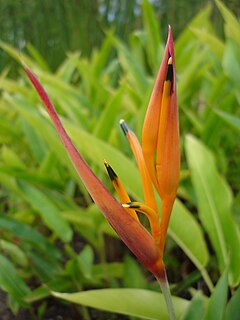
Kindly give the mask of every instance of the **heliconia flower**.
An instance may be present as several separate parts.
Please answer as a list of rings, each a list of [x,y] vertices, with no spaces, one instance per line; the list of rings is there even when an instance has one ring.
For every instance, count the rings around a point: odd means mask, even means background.
[[[120,124],[133,152],[141,175],[144,197],[144,203],[131,201],[120,179],[108,163],[104,162],[108,173],[120,200],[121,204],[112,196],[95,175],[78,152],[64,129],[56,111],[43,88],[36,77],[26,65],[23,66],[29,78],[36,89],[48,112],[62,142],[75,168],[85,185],[92,198],[113,228],[128,247],[150,272],[152,272],[159,281],[169,308],[170,318],[174,320],[174,312],[171,305],[168,286],[163,283],[167,281],[163,259],[163,255],[167,230],[173,205],[176,195],[179,181],[180,165],[179,131],[178,122],[178,113],[176,89],[176,77],[174,51],[171,29],[169,26],[168,38],[163,58],[150,100],[145,119],[142,134],[142,147],[136,136],[128,127],[124,120],[120,120]],[[142,213],[148,217],[151,233],[139,222],[138,212]],[[154,191],[154,187],[162,199],[161,220],[159,216]]]

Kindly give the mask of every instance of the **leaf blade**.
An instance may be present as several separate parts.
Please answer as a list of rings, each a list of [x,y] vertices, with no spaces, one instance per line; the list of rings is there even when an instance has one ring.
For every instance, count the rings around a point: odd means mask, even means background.
[[[168,313],[165,304],[164,300],[162,295],[156,292],[140,289],[103,289],[99,290],[91,290],[83,292],[68,294],[66,293],[52,292],[53,296],[75,303],[111,312],[134,316],[144,319],[159,320],[165,320],[169,319]],[[173,302],[175,307],[177,318],[179,318],[185,311],[188,305],[188,301],[178,298],[173,298]]]
[[[233,219],[230,211],[232,200],[230,189],[226,182],[220,175],[217,170],[212,154],[201,142],[189,134],[186,138],[186,152],[188,161],[191,171],[191,176],[198,200],[199,214],[200,219],[209,236],[218,258],[220,271],[224,271],[225,266],[229,264],[229,280],[231,285],[237,285],[240,280],[240,272],[239,268],[240,260],[240,254],[238,249],[240,245],[240,236],[236,224]]]
[[[18,274],[16,269],[10,260],[9,260],[4,256],[0,254],[0,287],[1,287],[7,292],[15,298],[21,305],[26,306],[26,303],[24,303],[23,299],[26,295],[30,293],[30,289],[28,287],[22,279]]]
[[[60,211],[50,199],[49,197],[39,190],[33,186],[22,180],[18,180],[18,184],[21,190],[22,195],[27,202],[40,214],[43,220],[50,229],[54,231],[59,238],[67,242],[71,240],[72,236],[72,229],[68,223],[63,217],[60,212]]]

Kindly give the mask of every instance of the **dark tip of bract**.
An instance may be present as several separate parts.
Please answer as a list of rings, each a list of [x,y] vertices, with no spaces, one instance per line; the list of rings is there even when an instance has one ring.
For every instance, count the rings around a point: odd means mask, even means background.
[[[173,67],[172,62],[172,58],[171,55],[168,61],[168,64],[166,76],[166,81],[172,81],[173,77]]]
[[[120,121],[120,125],[125,135],[127,135],[127,134],[129,130],[129,129],[126,123],[122,118]]]
[[[140,206],[135,204],[131,202],[129,202],[125,204],[128,205],[129,208],[134,209],[139,209],[140,207]]]
[[[107,170],[109,176],[112,181],[115,180],[116,180],[117,176],[117,175],[110,165],[108,164],[106,160],[105,159],[104,164]]]

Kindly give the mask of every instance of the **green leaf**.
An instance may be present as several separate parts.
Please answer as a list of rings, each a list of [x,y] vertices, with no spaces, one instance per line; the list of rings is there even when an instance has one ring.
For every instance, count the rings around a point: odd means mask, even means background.
[[[124,287],[129,288],[146,288],[147,286],[147,284],[145,276],[142,271],[139,265],[135,259],[128,255],[126,255],[124,259],[124,273],[123,275]]]
[[[175,54],[179,71],[185,69],[185,68],[189,63],[189,57],[191,57],[191,62],[192,60],[192,56],[195,50],[196,45],[199,45],[196,41],[197,39],[195,35],[192,31],[192,28],[198,28],[200,27],[202,29],[209,30],[210,18],[209,20],[211,13],[212,9],[211,5],[208,5],[196,15],[189,24],[188,27],[183,30],[178,37],[175,43]],[[178,61],[182,63],[179,65]]]
[[[61,64],[56,73],[57,77],[64,81],[68,83],[70,82],[74,72],[76,68],[76,61],[78,61],[80,56],[80,53],[78,52],[74,52],[76,53],[68,53],[67,55],[67,59]]]
[[[31,104],[26,100],[22,97],[13,97],[7,94],[7,101],[12,107],[16,109],[23,118],[27,120],[36,131],[38,131],[39,136],[43,138],[48,145],[50,151],[52,151],[56,156],[58,160],[61,164],[70,168],[74,171],[70,162],[65,152],[64,153],[64,148],[61,143],[56,134],[53,127],[48,122],[47,120],[40,115],[37,109],[33,108]]]
[[[220,270],[223,271],[226,265],[229,265],[229,279],[231,285],[237,285],[240,280],[240,271],[239,267],[240,263],[240,253],[239,249],[240,245],[240,239],[239,232],[231,214],[232,195],[229,187],[224,179],[220,175],[217,170],[213,157],[210,151],[199,141],[195,137],[188,135],[186,139],[186,150],[188,162],[191,170],[191,176],[194,188],[196,192],[198,203],[199,214],[201,221],[207,232],[218,258]]]
[[[147,39],[146,40],[146,49],[148,57],[148,61],[153,71],[154,69],[155,71],[157,59],[155,58],[159,56],[159,49],[161,42],[160,30],[157,18],[155,17],[153,8],[149,3],[148,1],[144,0],[142,4],[142,11],[143,17],[144,29],[146,32]]]
[[[227,300],[228,284],[228,276],[226,271],[225,271],[218,282],[214,292],[210,298],[206,314],[204,320],[222,320]]]
[[[125,87],[121,86],[119,90],[114,94],[112,96],[101,114],[100,117],[97,122],[93,132],[94,135],[104,140],[108,140],[109,137],[114,124],[116,119],[119,117],[119,112],[120,106],[122,102],[123,95],[125,91]]]
[[[110,30],[111,31],[107,31],[107,35],[103,42],[99,52],[97,56],[96,61],[94,67],[94,73],[97,78],[106,70],[104,69],[108,62],[108,59],[110,52],[112,44],[112,36],[113,32]]]
[[[209,281],[208,276],[204,267],[208,264],[209,256],[207,246],[203,236],[203,233],[200,226],[196,220],[182,203],[178,200],[176,200],[173,209],[172,213],[168,232],[170,235],[182,249],[197,267],[201,272],[207,283],[211,288],[211,281]]]
[[[77,258],[78,264],[81,270],[86,278],[91,278],[92,274],[92,270],[94,255],[93,250],[89,245],[85,245],[85,246],[78,256]]]
[[[27,45],[26,46],[28,51],[32,57],[35,61],[38,66],[42,69],[46,71],[50,71],[49,67],[48,67],[47,63],[44,59],[42,55],[40,53],[31,43],[27,43]]]
[[[30,294],[26,296],[24,300],[27,302],[32,303],[48,297],[51,295],[50,290],[63,291],[67,291],[72,289],[72,284],[73,283],[69,282],[69,277],[65,275],[61,275],[60,277],[56,277],[48,282],[47,282],[33,290]]]
[[[12,295],[17,302],[26,307],[26,303],[24,303],[23,299],[26,295],[30,293],[30,289],[28,287],[22,279],[18,274],[16,269],[12,263],[4,256],[0,254],[0,287],[9,294]]]
[[[240,43],[240,36],[239,38],[240,31],[240,24],[237,19],[230,10],[226,7],[222,1],[216,0],[215,0],[216,4],[222,15],[225,21],[225,31],[228,37],[233,39],[238,42],[239,45]]]
[[[20,63],[21,61],[21,59],[31,67],[34,66],[36,67],[32,60],[26,55],[25,55],[22,51],[20,56],[19,51],[20,50],[18,50],[6,43],[2,41],[0,41],[0,48],[1,48],[7,53],[14,59],[18,62]]]
[[[222,59],[222,58],[224,51],[225,46],[223,42],[213,34],[212,34],[206,31],[208,30],[203,30],[200,28],[194,28],[193,26],[192,30],[198,39],[200,41],[204,44],[202,45],[208,45],[209,48],[211,52],[214,52],[218,59]]]
[[[72,236],[72,229],[68,223],[63,217],[60,211],[47,195],[42,192],[33,186],[22,180],[18,180],[18,184],[21,190],[22,195],[25,200],[40,214],[43,220],[50,229],[55,232],[58,237],[63,240],[67,242],[71,240]]]
[[[118,51],[118,54],[121,65],[124,69],[124,70],[131,83],[131,85],[142,97],[142,94],[146,92],[149,86],[148,80],[146,76],[145,72],[137,62],[134,56],[127,46],[119,40],[118,39],[114,39],[114,43]]]
[[[206,75],[205,74],[208,69],[209,69],[209,65],[205,64],[204,61],[206,60],[207,52],[206,50],[201,50],[198,54],[193,57],[195,58],[191,60],[191,63],[186,64],[183,71],[181,73],[179,77],[179,81],[178,88],[179,99],[181,102],[181,104],[188,98],[192,91],[194,92],[196,85],[193,84],[198,81],[199,77],[201,79],[202,74]],[[204,67],[203,68],[203,63],[204,63]]]
[[[239,320],[240,310],[240,289],[239,287],[231,299],[227,306],[226,310],[226,314],[224,320]]]
[[[180,320],[202,320],[204,317],[206,306],[206,299],[202,294],[198,293],[196,295],[191,302],[191,303],[186,313],[182,319]]]
[[[18,245],[13,243],[9,241],[3,240],[5,239],[0,239],[0,247],[1,251],[5,252],[6,255],[10,256],[13,261],[19,265],[24,266],[26,267],[28,263],[27,257],[24,251],[20,249]]]
[[[4,146],[1,148],[1,152],[2,160],[3,161],[10,166],[19,170],[22,169],[26,169],[25,165],[18,156],[13,150],[6,146]]]
[[[124,268],[122,263],[115,262],[111,263],[107,263],[94,264],[93,266],[93,270],[94,278],[97,279],[101,279],[105,281],[107,277],[108,278],[110,279],[113,278],[122,278],[123,276],[123,270]]]
[[[231,114],[227,113],[228,112],[218,110],[214,110],[215,113],[223,120],[233,128],[237,130],[239,133],[240,129],[240,118]]]
[[[52,177],[46,174],[45,175],[34,172],[31,172],[30,169],[20,170],[17,168],[6,166],[1,166],[0,164],[0,173],[3,173],[16,178],[20,178],[28,182],[35,184],[39,184],[45,187],[49,188],[60,189],[61,185],[58,181],[54,181]]]
[[[45,283],[50,280],[55,278],[55,277],[60,275],[62,271],[59,261],[51,261],[51,259],[47,259],[39,254],[39,253],[34,252],[34,250],[32,250],[28,252],[28,253],[30,260],[35,272],[41,280],[41,281]]]
[[[224,72],[234,83],[235,84],[237,89],[239,89],[240,87],[239,83],[240,81],[240,63],[239,58],[240,60],[240,55],[239,44],[231,40],[227,40],[229,41],[226,43],[226,47],[225,49],[222,63]]]
[[[46,153],[46,148],[44,143],[43,141],[36,132],[36,131],[26,120],[22,119],[22,124],[25,135],[28,142],[29,147],[34,157],[38,163],[42,163],[40,162],[44,159],[45,151]]]
[[[9,218],[3,217],[2,218],[0,214],[0,226],[2,230],[6,230],[10,232],[16,237],[32,245],[35,249],[35,250],[39,250],[41,254],[46,254],[50,256],[51,258],[56,259],[60,259],[61,256],[59,251],[47,240],[39,233],[33,229],[29,226],[20,222]]]
[[[98,309],[121,314],[138,317],[143,319],[158,320],[169,320],[168,314],[163,296],[159,293],[142,289],[103,289],[99,290],[91,290],[83,292],[68,294],[66,293],[52,292],[52,295],[70,302]],[[184,313],[189,304],[188,301],[173,296],[173,302],[177,318],[180,318]]]

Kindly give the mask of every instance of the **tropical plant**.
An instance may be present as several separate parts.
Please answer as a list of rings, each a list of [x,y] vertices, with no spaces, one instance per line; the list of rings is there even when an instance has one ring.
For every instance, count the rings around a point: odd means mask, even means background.
[[[0,285],[8,294],[10,307],[16,311],[19,306],[28,307],[34,300],[42,301],[51,295],[94,308],[150,319],[167,319],[167,314],[160,294],[150,290],[157,290],[156,283],[147,281],[143,270],[128,256],[119,262],[116,249],[113,258],[109,259],[109,237],[114,241],[116,236],[92,202],[82,183],[77,177],[37,97],[20,66],[18,80],[10,79],[7,66],[1,75],[0,126],[1,151],[0,156],[1,205],[0,224],[1,229]],[[211,6],[199,13],[175,41],[175,49],[180,117],[182,162],[178,198],[175,203],[169,227],[165,258],[173,294],[183,296],[186,292],[193,297],[192,301],[173,299],[177,315],[183,319],[223,319],[237,319],[239,304],[239,289],[235,290],[240,282],[239,229],[239,146],[236,137],[239,133],[239,76],[240,72],[239,45],[240,24],[222,3],[215,1],[224,19],[225,39],[218,37],[210,22]],[[119,120],[124,117],[139,138],[154,79],[162,57],[164,44],[150,5],[144,0],[143,5],[144,29],[131,34],[127,45],[108,32],[101,48],[88,59],[79,57],[78,53],[71,53],[53,75],[44,59],[31,50],[29,55],[21,53],[21,58],[39,77],[60,115],[64,126],[78,149],[97,175],[112,192],[101,161],[106,158],[118,174],[131,197],[139,201],[143,201],[140,176],[127,144],[118,127]],[[19,52],[1,41],[1,48],[19,62]],[[112,47],[116,50],[117,58],[107,62]],[[203,279],[206,284],[201,293],[197,290]],[[116,279],[120,279],[125,288],[119,289]],[[87,320],[87,310],[83,308],[79,310]],[[232,296],[225,309],[228,299],[228,287]],[[180,272],[182,262],[186,270]],[[177,259],[179,251],[181,247],[181,258]]]

